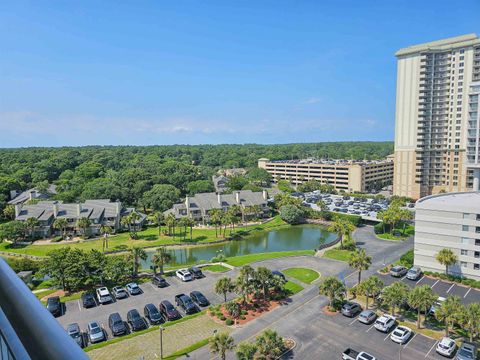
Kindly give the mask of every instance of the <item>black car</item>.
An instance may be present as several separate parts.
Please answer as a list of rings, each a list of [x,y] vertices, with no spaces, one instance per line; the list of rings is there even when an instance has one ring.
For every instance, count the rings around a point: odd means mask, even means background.
[[[286,279],[285,275],[281,272],[277,270],[273,270],[272,273],[272,275],[277,276],[281,278],[285,281],[286,281]]]
[[[145,305],[144,310],[144,316],[149,320],[150,324],[158,324],[164,322],[164,318],[158,310],[155,305],[150,303],[150,304]]]
[[[204,307],[209,305],[210,304],[208,300],[201,292],[197,291],[192,291],[190,294],[190,298],[196,303],[200,306]]]
[[[95,307],[96,305],[95,297],[90,293],[83,293],[81,297],[82,303],[84,308],[86,308]]]
[[[133,331],[137,331],[148,328],[147,322],[145,320],[136,309],[133,309],[128,311],[127,316],[127,320],[131,327]]]
[[[109,315],[108,322],[109,327],[111,331],[114,336],[123,335],[127,333],[127,328],[124,322],[119,313],[113,313]]]
[[[166,280],[163,277],[159,276],[154,276],[152,279],[152,284],[153,284],[161,288],[168,286],[168,284]]]
[[[187,270],[192,274],[192,276],[196,279],[203,278],[204,276],[204,275],[200,269],[196,267],[192,267]]]
[[[184,309],[184,310],[186,314],[190,314],[196,312],[198,310],[195,304],[189,296],[184,294],[179,294],[175,296],[175,301],[177,306],[179,306]]]
[[[47,309],[52,315],[56,317],[62,315],[62,305],[58,296],[56,296],[48,298],[46,308],[47,306]]]
[[[166,320],[174,320],[180,318],[180,314],[176,308],[167,300],[165,300],[160,303],[159,308],[160,311]]]
[[[86,344],[85,338],[83,333],[82,333],[78,324],[79,323],[72,323],[67,326],[67,332],[69,336],[73,338],[78,345],[82,348],[84,348]]]

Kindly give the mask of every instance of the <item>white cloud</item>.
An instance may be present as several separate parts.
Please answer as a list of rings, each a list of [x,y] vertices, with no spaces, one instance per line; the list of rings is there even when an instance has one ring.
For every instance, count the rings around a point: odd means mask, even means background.
[[[303,103],[308,104],[316,104],[322,101],[322,99],[318,97],[313,97],[308,99]]]

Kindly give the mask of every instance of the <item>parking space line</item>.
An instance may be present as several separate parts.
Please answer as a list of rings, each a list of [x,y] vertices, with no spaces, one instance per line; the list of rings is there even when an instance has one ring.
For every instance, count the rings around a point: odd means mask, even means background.
[[[433,287],[441,280],[437,280],[431,287],[433,290]]]
[[[446,292],[447,293],[449,293],[451,290],[455,285],[456,284],[452,284]]]
[[[155,290],[157,290],[157,288],[151,283],[147,283]]]
[[[465,299],[466,297],[472,289],[473,288],[469,288],[465,295],[464,296]]]
[[[80,304],[80,300],[77,300],[78,308],[79,306],[79,311],[82,311],[81,305]]]
[[[437,344],[439,342],[437,341],[436,341],[429,350],[426,354],[425,357],[426,358]]]
[[[416,286],[417,285],[423,280],[425,276],[423,276],[416,282]]]
[[[390,334],[387,334],[387,335],[384,339],[385,342],[390,336]]]
[[[354,319],[352,319],[354,320],[350,322],[349,325],[353,325],[357,320],[356,318]]]
[[[370,328],[365,331],[368,332],[375,326],[373,324],[371,327],[368,327]]]
[[[417,335],[419,333],[415,333],[413,337],[404,345],[404,349],[410,344]]]

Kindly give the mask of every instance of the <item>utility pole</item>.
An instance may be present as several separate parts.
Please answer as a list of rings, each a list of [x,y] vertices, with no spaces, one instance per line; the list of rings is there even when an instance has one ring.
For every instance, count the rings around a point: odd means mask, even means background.
[[[163,359],[163,334],[164,328],[161,326],[159,326],[160,338],[160,359]]]

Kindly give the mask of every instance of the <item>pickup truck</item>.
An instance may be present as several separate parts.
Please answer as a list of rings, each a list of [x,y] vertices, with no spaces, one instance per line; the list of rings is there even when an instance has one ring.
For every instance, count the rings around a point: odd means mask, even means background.
[[[176,305],[184,309],[185,313],[189,314],[193,313],[197,311],[197,307],[189,296],[184,294],[179,294],[175,296],[175,301]]]
[[[365,352],[358,352],[350,348],[347,348],[342,354],[342,359],[345,360],[375,360],[377,359],[373,356]]]

